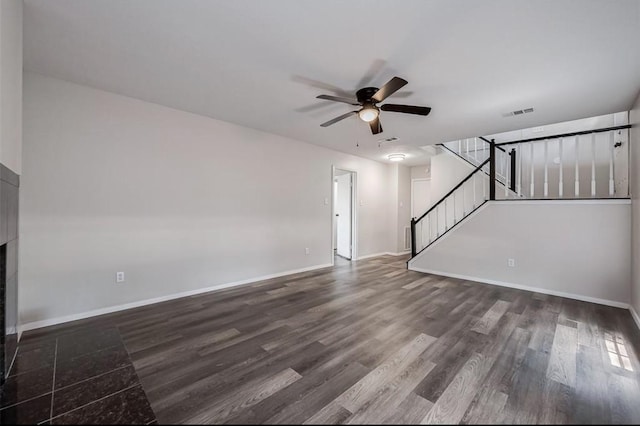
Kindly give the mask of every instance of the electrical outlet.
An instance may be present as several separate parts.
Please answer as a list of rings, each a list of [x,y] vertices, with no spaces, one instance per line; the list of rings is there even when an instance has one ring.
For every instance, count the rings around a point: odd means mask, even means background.
[[[305,255],[309,255],[310,253],[310,248],[305,248]]]
[[[116,275],[116,283],[121,283],[125,281],[125,273],[123,272],[117,272]]]
[[[515,259],[511,258],[509,258],[508,261],[508,266],[511,267],[515,267]]]

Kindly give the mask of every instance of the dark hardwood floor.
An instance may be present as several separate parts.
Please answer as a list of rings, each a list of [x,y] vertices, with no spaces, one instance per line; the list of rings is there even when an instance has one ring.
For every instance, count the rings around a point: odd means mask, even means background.
[[[334,267],[265,281],[26,333],[21,346],[58,342],[73,333],[96,333],[117,329],[159,423],[629,423],[640,423],[640,333],[626,310],[540,294],[407,271],[404,257],[385,256],[357,262],[340,262]],[[90,417],[75,416],[72,408],[68,418],[92,422]],[[31,402],[41,396],[34,391]]]

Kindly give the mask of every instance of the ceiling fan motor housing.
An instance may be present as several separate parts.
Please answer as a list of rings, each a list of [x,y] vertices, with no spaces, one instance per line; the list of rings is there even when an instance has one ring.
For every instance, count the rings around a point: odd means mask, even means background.
[[[379,89],[374,87],[366,87],[361,89],[356,92],[356,97],[359,103],[363,103],[368,101],[372,103],[375,103],[372,101],[372,97],[377,93]]]

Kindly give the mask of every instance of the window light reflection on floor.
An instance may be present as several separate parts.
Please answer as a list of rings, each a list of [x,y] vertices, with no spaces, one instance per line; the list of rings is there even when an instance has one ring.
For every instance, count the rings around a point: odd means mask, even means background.
[[[624,339],[620,336],[615,336],[610,333],[605,332],[605,342],[610,361],[612,365],[629,371],[633,371],[630,359],[624,343]]]

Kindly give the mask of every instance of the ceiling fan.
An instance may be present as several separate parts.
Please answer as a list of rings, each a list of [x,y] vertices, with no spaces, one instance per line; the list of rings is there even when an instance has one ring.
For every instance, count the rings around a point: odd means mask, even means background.
[[[379,89],[375,87],[366,87],[361,89],[356,92],[356,99],[326,95],[320,95],[316,98],[326,100],[345,103],[356,106],[361,106],[362,108],[356,111],[352,111],[321,124],[320,127],[327,127],[356,114],[364,121],[369,123],[372,133],[377,134],[383,131],[379,117],[380,111],[385,111],[405,113],[426,116],[431,112],[431,107],[412,106],[408,105],[388,104],[377,106],[376,104],[383,101],[408,83],[405,79],[394,77]]]

